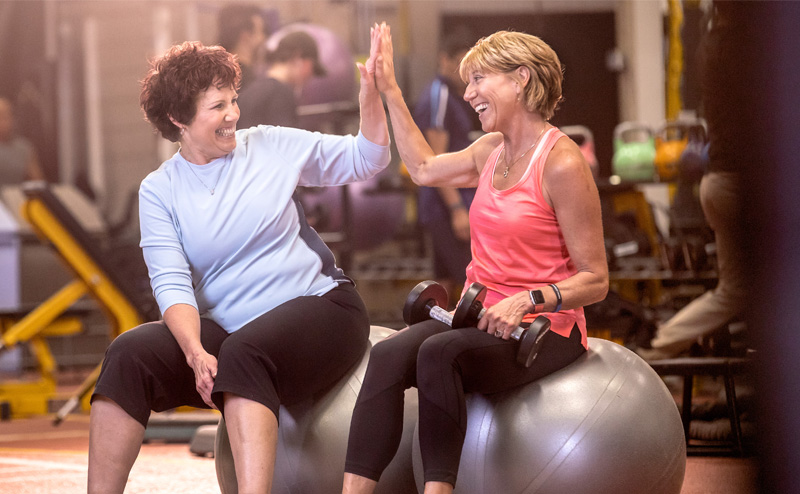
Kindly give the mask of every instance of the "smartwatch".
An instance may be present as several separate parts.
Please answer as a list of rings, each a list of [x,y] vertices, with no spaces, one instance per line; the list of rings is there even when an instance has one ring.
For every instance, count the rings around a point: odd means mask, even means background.
[[[538,308],[543,307],[545,303],[545,299],[542,291],[537,289],[538,290],[529,290],[529,294],[531,301],[534,306],[534,312],[538,312]]]

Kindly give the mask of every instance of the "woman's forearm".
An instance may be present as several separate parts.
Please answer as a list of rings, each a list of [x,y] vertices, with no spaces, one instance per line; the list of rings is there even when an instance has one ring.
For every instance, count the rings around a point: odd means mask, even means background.
[[[562,298],[562,303],[561,310],[572,309],[587,306],[605,299],[609,286],[608,281],[607,271],[604,273],[600,272],[596,273],[592,272],[579,272],[571,277],[559,282],[555,283]],[[557,304],[557,296],[552,287],[546,286],[541,288],[546,301],[545,306],[545,311],[554,311]]]
[[[423,172],[425,162],[436,156],[423,134],[415,123],[399,88],[384,94],[387,106],[392,123],[392,129],[395,142],[399,154],[409,171],[410,176],[415,183],[425,184]]]
[[[187,359],[187,363],[191,366],[194,359],[199,355],[206,352],[202,346],[200,334],[200,320],[198,311],[193,306],[186,304],[176,304],[169,307],[164,313],[164,321],[168,328],[175,338]]]
[[[367,139],[376,144],[384,145],[388,145],[390,141],[386,114],[379,94],[376,89],[368,90],[362,89],[359,96],[360,108],[360,126],[361,132]]]

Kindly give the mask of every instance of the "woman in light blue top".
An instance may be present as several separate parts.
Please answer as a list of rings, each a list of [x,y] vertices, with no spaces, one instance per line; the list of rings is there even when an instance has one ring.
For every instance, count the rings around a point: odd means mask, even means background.
[[[234,57],[221,48],[187,42],[173,47],[154,62],[142,85],[141,104],[147,118],[165,138],[181,144],[178,152],[145,178],[140,187],[141,246],[163,320],[145,324],[122,334],[110,345],[92,399],[88,492],[121,493],[140,447],[150,413],[185,405],[220,409],[227,423],[240,492],[270,492],[275,457],[279,406],[304,400],[334,383],[361,358],[367,346],[369,325],[365,308],[352,283],[336,265],[333,255],[305,220],[302,208],[294,193],[297,186],[330,186],[365,180],[383,170],[389,164],[389,136],[384,108],[374,84],[374,53],[360,69],[361,128],[358,136],[335,136],[267,125],[238,130],[237,89],[242,74]]]

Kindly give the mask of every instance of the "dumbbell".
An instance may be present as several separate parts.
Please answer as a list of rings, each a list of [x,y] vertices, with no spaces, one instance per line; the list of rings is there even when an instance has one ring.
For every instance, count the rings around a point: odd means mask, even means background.
[[[410,292],[403,309],[403,317],[405,322],[410,325],[429,319],[434,319],[444,323],[453,328],[476,326],[478,320],[482,317],[486,310],[483,306],[486,294],[486,287],[479,283],[472,283],[458,304],[453,315],[442,307],[448,299],[446,290],[439,284],[433,281],[422,281]],[[526,367],[530,367],[537,356],[541,347],[543,337],[550,329],[550,319],[539,315],[527,329],[518,326],[511,334],[511,338],[519,342],[519,347],[517,353],[517,362]]]

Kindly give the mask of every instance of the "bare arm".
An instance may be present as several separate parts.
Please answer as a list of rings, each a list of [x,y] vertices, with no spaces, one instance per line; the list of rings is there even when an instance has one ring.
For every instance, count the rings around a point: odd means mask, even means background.
[[[607,293],[609,284],[607,260],[605,252],[599,195],[588,165],[574,142],[562,137],[558,142],[551,153],[545,166],[542,186],[545,198],[554,209],[571,259],[577,270],[575,275],[557,283],[563,299],[562,309],[571,309],[581,307],[603,300]],[[545,310],[554,310],[556,297],[551,288],[544,292],[546,300]]]
[[[216,408],[211,400],[211,392],[217,372],[217,361],[215,357],[207,353],[201,344],[200,331],[200,318],[196,308],[190,305],[184,304],[175,304],[166,309],[164,313],[164,322],[177,341],[186,358],[187,363],[195,372],[196,386],[205,403],[212,407]]]
[[[437,154],[431,147],[414,121],[396,81],[393,62],[393,50],[389,26],[383,24],[374,28],[380,35],[377,39],[373,38],[378,54],[376,59],[375,82],[384,97],[392,123],[393,134],[398,151],[407,168],[412,179],[416,184],[440,187],[473,187],[477,185],[480,170],[493,147],[499,144],[500,135],[485,135],[463,151],[445,154]]]

